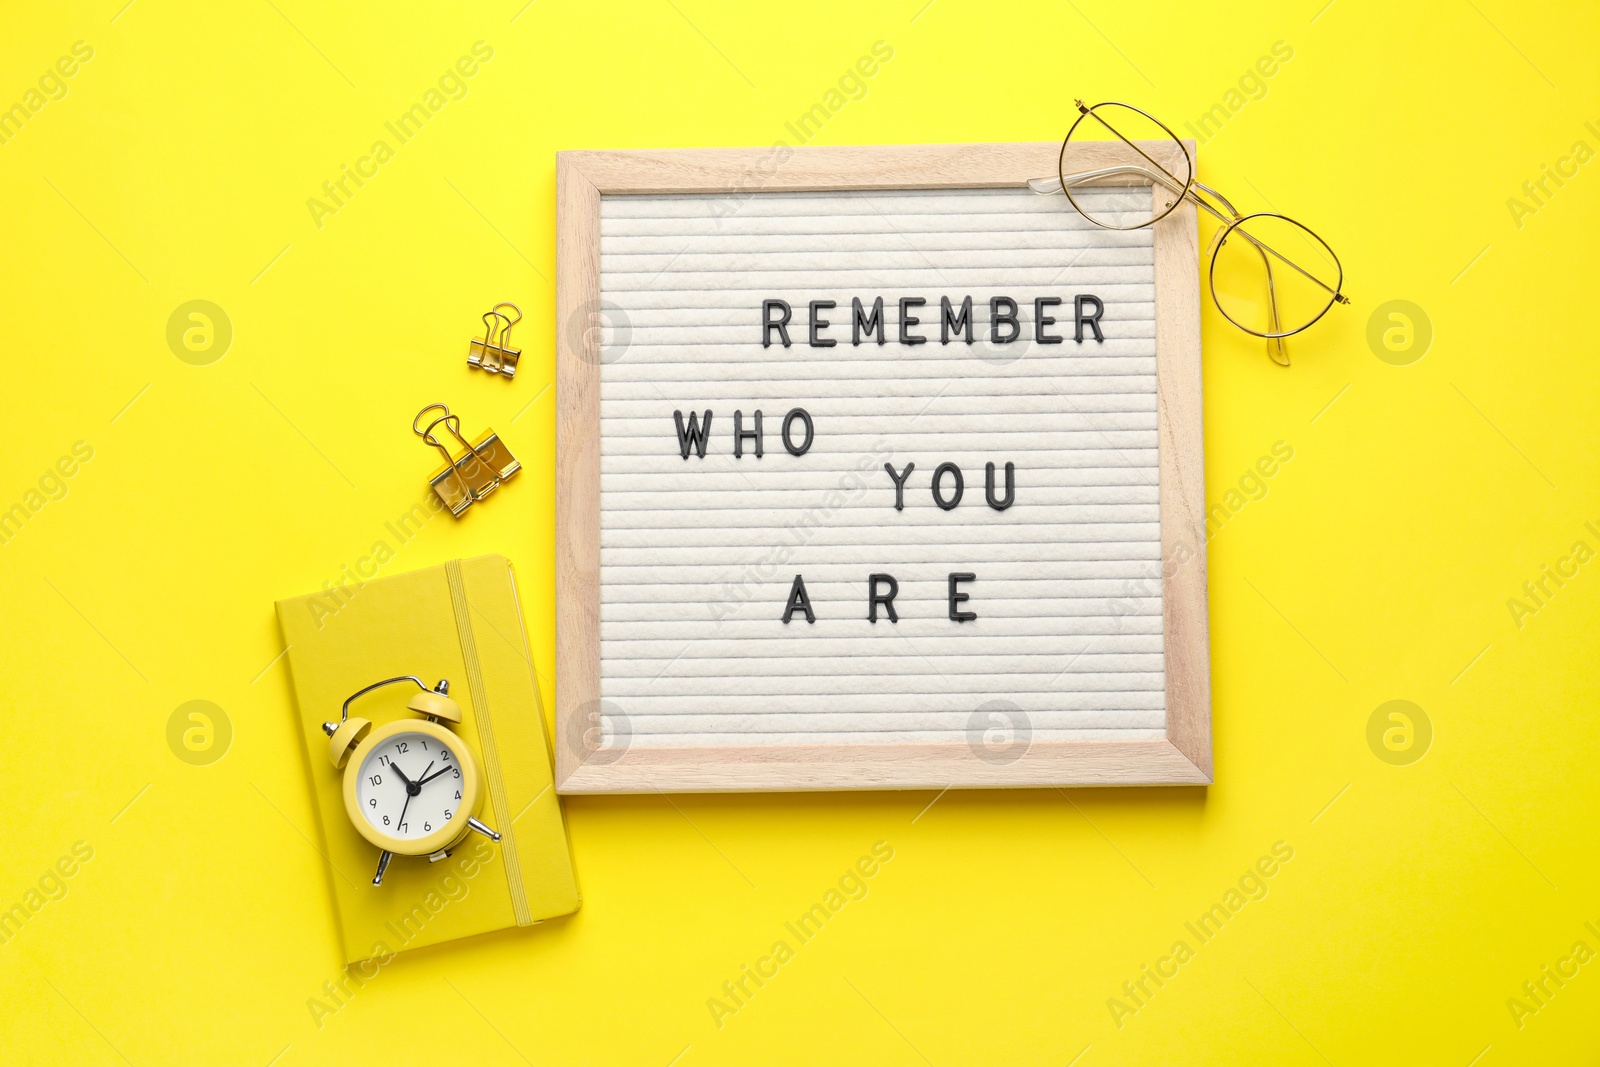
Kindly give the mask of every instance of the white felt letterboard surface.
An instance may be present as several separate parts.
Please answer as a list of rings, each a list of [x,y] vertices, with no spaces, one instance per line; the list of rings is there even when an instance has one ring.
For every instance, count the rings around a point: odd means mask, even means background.
[[[1209,780],[1209,738],[1172,737],[1175,694],[1188,732],[1195,710],[1193,633],[1180,634],[1175,680],[1171,624],[1199,579],[1199,638],[1204,655],[1204,536],[1195,538],[1198,484],[1179,487],[1163,458],[1164,366],[1186,294],[1158,271],[1158,249],[1188,236],[1186,290],[1196,289],[1191,217],[1122,233],[1093,226],[1063,197],[1034,195],[1020,181],[1055,171],[1055,150],[990,145],[1045,160],[1031,172],[962,187],[864,188],[846,169],[838,186],[738,192],[705,174],[706,191],[635,189],[562,199],[562,433],[562,558],[581,572],[560,587],[558,687],[564,791],[907,786]],[[563,182],[608,169],[626,184],[629,154],[644,171],[670,153],[563,153]],[[1106,187],[1083,195],[1105,210],[1150,204],[1149,186]],[[941,463],[959,470],[960,504],[941,508],[931,485]],[[943,323],[942,297],[957,311],[970,296],[973,343]],[[868,311],[883,298],[882,333],[853,328],[853,297]],[[868,619],[873,574],[893,576],[894,596]],[[703,457],[678,422],[711,413]],[[1016,324],[993,321],[991,299],[1014,300]],[[1193,445],[1198,448],[1198,340],[1192,366]],[[583,210],[584,257],[572,247],[572,209]],[[815,621],[789,601],[799,574]],[[958,474],[945,472],[939,494],[950,504]],[[1077,296],[1095,321],[1076,324]],[[761,457],[751,436],[761,412]]]

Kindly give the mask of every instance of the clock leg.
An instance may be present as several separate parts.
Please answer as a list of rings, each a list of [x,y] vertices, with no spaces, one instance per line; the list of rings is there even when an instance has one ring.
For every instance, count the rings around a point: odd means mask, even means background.
[[[380,886],[382,882],[384,874],[390,862],[393,854],[388,851],[383,851],[380,855],[377,868],[376,873],[372,881],[373,886]]]
[[[494,841],[499,842],[501,838],[501,834],[491,829],[474,817],[468,817],[467,824],[469,828],[480,833]]]

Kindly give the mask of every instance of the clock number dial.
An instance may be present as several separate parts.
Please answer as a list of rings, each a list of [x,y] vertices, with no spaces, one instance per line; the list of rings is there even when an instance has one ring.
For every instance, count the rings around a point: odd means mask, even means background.
[[[401,733],[382,742],[367,754],[360,770],[357,798],[362,813],[373,826],[390,836],[411,841],[430,835],[457,816],[461,792],[461,772],[453,753],[436,739],[417,733]]]

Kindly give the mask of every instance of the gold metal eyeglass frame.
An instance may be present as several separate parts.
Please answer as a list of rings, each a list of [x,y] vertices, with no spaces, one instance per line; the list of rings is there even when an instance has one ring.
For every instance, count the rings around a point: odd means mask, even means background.
[[[1284,339],[1305,330],[1320,320],[1335,303],[1350,304],[1349,298],[1341,292],[1344,276],[1341,262],[1324,239],[1296,219],[1274,212],[1258,212],[1241,215],[1226,197],[1194,179],[1194,161],[1181,139],[1165,124],[1143,110],[1125,103],[1107,101],[1090,106],[1076,99],[1079,114],[1062,143],[1056,177],[1029,180],[1028,187],[1039,194],[1063,193],[1083,217],[1103,229],[1130,230],[1151,226],[1173,212],[1186,198],[1223,224],[1209,250],[1208,284],[1214,304],[1228,321],[1245,332],[1267,340],[1269,357],[1281,366],[1290,365]],[[1267,277],[1269,330],[1259,331],[1236,320],[1216,294],[1216,258],[1230,235],[1237,233],[1261,254]],[[1070,190],[1100,184],[1123,184],[1109,179],[1142,178],[1175,194],[1154,217],[1130,226],[1112,226],[1091,214],[1075,201]],[[1090,117],[1145,159],[1153,170],[1137,164],[1113,166],[1069,175],[1064,171],[1067,147],[1079,125]],[[1243,224],[1261,218],[1278,218],[1305,231],[1323,247],[1339,275],[1332,287],[1251,233]],[[1188,175],[1183,181],[1095,111],[1106,106],[1123,107],[1144,117],[1167,133],[1183,154]],[[1274,258],[1303,276],[1330,295],[1327,303],[1310,319],[1294,328],[1282,329],[1272,262]]]

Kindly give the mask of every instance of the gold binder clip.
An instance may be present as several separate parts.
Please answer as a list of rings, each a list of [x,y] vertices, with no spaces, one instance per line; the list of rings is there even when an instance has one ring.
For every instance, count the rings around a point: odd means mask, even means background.
[[[512,327],[520,322],[522,315],[519,308],[510,302],[498,303],[482,317],[485,327],[483,338],[472,340],[469,347],[468,364],[493,374],[501,374],[508,378],[514,377],[521,351],[510,346],[510,335]],[[509,309],[509,315],[501,309]]]
[[[487,430],[474,445],[461,434],[459,416],[452,414],[445,404],[434,403],[423,408],[413,421],[413,430],[427,444],[437,448],[446,463],[429,478],[430,485],[442,503],[457,517],[475,502],[480,502],[520,470],[520,464],[495,432]],[[459,455],[452,457],[450,449],[434,435],[434,429],[442,424],[464,449]],[[442,412],[424,427],[419,425],[424,416],[436,409]]]

